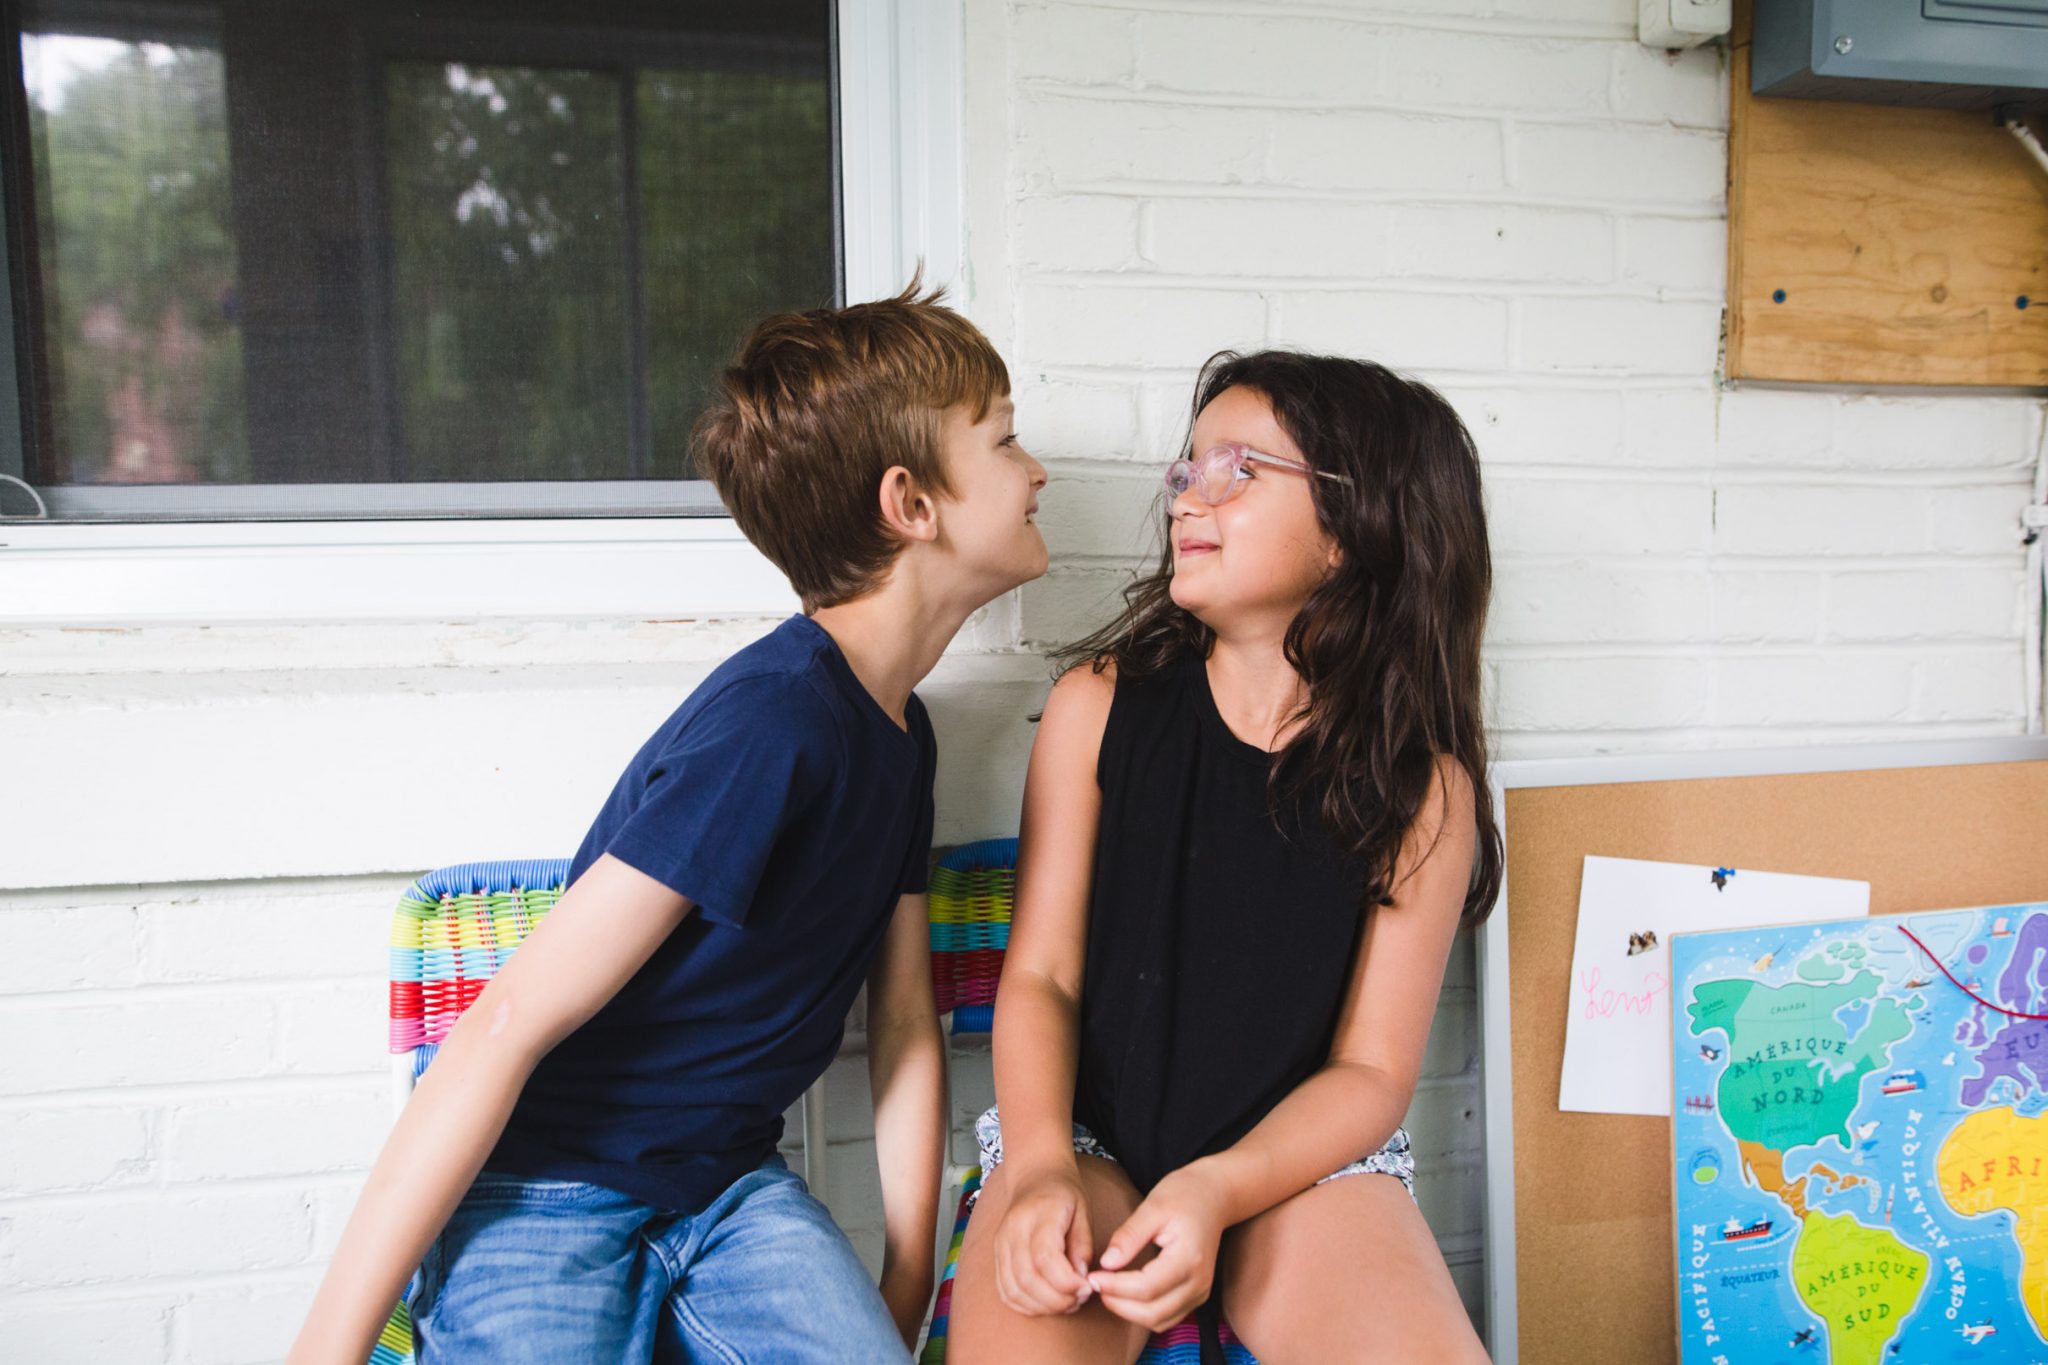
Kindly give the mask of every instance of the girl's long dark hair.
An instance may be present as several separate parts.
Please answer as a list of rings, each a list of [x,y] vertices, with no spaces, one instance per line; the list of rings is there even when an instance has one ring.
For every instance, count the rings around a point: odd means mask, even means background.
[[[1478,847],[1463,912],[1468,923],[1484,919],[1500,890],[1503,854],[1489,787],[1481,692],[1480,642],[1492,582],[1478,455],[1464,425],[1437,391],[1368,361],[1279,351],[1212,356],[1196,382],[1194,417],[1227,388],[1258,391],[1313,467],[1347,476],[1349,483],[1309,479],[1320,524],[1341,548],[1341,561],[1304,604],[1285,635],[1285,655],[1307,686],[1301,728],[1273,764],[1274,810],[1285,792],[1315,793],[1323,824],[1334,841],[1367,868],[1367,904],[1391,902],[1397,855],[1430,790],[1439,755],[1456,760],[1471,781],[1476,801]],[[1168,534],[1156,570],[1126,588],[1124,610],[1112,624],[1053,654],[1061,671],[1083,664],[1137,677],[1188,657],[1207,658],[1213,632],[1170,598],[1174,551]]]

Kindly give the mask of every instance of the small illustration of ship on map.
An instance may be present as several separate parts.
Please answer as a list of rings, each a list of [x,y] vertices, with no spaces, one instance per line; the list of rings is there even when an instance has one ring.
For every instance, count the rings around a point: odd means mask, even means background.
[[[1881,1087],[1881,1093],[1890,1096],[1909,1094],[1924,1089],[1925,1083],[1923,1074],[1917,1068],[1891,1072]]]
[[[1768,1235],[1773,1227],[1772,1220],[1760,1217],[1745,1224],[1735,1217],[1731,1216],[1721,1230],[1720,1236],[1722,1241],[1739,1241],[1760,1238]]]

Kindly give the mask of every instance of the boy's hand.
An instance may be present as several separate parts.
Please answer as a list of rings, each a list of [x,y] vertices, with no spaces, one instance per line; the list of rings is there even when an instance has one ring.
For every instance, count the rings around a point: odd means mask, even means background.
[[[1172,1328],[1209,1297],[1224,1220],[1225,1194],[1210,1177],[1195,1167],[1185,1167],[1162,1180],[1112,1237],[1100,1260],[1102,1268],[1087,1277],[1104,1305],[1117,1315],[1156,1333]],[[1151,1245],[1159,1247],[1158,1255],[1138,1271],[1127,1268]]]
[[[881,1276],[880,1291],[889,1311],[908,1347],[914,1351],[931,1302],[933,1285],[930,1271],[906,1271],[885,1263]]]
[[[1007,1306],[1026,1316],[1064,1315],[1078,1311],[1092,1294],[1087,1275],[1093,1245],[1085,1196],[1077,1170],[1068,1165],[1030,1174],[1019,1180],[1002,1223],[996,1230],[993,1247],[998,1293]]]

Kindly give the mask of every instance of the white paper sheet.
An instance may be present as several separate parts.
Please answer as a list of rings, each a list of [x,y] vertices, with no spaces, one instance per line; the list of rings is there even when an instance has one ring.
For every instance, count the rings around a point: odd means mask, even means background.
[[[1590,856],[1585,857],[1575,938],[1560,1097],[1560,1110],[1661,1115],[1671,1113],[1671,1019],[1669,937],[1674,933],[1853,918],[1868,914],[1869,884],[1865,882],[1725,868]]]

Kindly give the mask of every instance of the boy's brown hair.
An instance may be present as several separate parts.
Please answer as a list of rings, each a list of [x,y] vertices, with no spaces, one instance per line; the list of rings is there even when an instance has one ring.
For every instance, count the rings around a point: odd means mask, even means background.
[[[985,336],[962,316],[937,304],[940,289],[924,292],[915,277],[902,294],[888,300],[765,318],[743,340],[733,363],[720,373],[713,399],[693,432],[696,458],[746,537],[787,575],[807,612],[853,600],[882,583],[901,545],[882,523],[877,496],[883,474],[892,466],[905,466],[920,489],[935,496],[950,493],[942,452],[941,424],[946,409],[964,404],[979,422],[1010,388],[1006,366]]]

